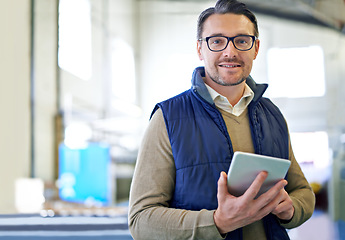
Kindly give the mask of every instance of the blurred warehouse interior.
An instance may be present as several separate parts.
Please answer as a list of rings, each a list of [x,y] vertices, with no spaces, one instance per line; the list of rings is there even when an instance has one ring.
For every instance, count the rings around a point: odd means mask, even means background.
[[[207,7],[214,5],[214,1],[168,0],[5,0],[0,2],[0,24],[3,36],[0,40],[0,68],[1,128],[0,214],[35,212],[45,207],[56,208],[55,200],[90,207],[111,207],[128,201],[129,188],[142,135],[149,120],[150,113],[156,103],[190,88],[190,78],[194,67],[202,65],[196,55],[196,21],[200,12]],[[345,208],[340,203],[345,201],[345,16],[345,0],[246,0],[247,5],[257,13],[261,43],[260,50],[251,75],[258,82],[267,82],[270,86],[267,95],[279,106],[287,119],[295,155],[317,196],[317,208],[329,213],[333,220],[345,219]]]

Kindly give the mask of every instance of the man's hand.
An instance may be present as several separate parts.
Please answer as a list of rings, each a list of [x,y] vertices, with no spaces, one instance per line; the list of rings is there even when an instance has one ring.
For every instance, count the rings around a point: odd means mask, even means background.
[[[281,201],[277,207],[272,211],[272,214],[276,215],[279,219],[286,221],[287,221],[291,220],[294,214],[294,210],[293,203],[287,192],[283,189],[282,189],[280,194],[281,200]]]
[[[232,231],[236,229],[250,224],[261,219],[272,212],[274,214],[279,218],[284,220],[288,220],[292,218],[294,210],[292,204],[292,202],[284,188],[287,184],[287,180],[281,180],[269,190],[255,199],[264,181],[267,178],[268,172],[260,172],[251,185],[243,195],[239,197],[235,197],[228,192],[227,183],[227,174],[223,171],[218,181],[218,191],[217,195],[218,201],[218,207],[214,214],[214,221],[220,233],[223,234]]]

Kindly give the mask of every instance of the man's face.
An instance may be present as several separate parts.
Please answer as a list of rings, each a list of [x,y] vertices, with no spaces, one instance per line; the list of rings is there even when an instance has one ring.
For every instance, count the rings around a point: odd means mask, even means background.
[[[229,86],[236,85],[249,76],[252,68],[253,61],[257,56],[259,48],[259,40],[256,40],[252,49],[245,51],[240,51],[236,49],[231,41],[228,44],[227,48],[220,52],[213,52],[208,49],[206,41],[198,41],[197,44],[199,58],[204,61],[206,76],[206,83],[216,83],[225,86]],[[229,14],[213,14],[204,22],[204,29],[202,34],[202,38],[217,35],[232,37],[240,35],[254,35],[254,25],[248,18],[243,15]]]

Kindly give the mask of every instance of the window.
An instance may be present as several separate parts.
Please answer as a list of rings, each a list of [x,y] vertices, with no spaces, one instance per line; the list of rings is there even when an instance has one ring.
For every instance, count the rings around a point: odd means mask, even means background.
[[[267,52],[268,68],[268,77],[270,86],[268,90],[269,96],[273,98],[279,98],[283,97],[292,98],[317,97],[323,96],[325,93],[324,57],[322,48],[319,46],[309,46],[311,47],[291,48],[272,48]]]
[[[330,163],[329,158],[329,151],[328,136],[326,132],[321,131],[319,132],[305,132],[291,133],[291,141],[294,153],[296,160],[300,163],[312,163],[314,167],[321,168],[328,167]]]
[[[115,39],[112,43],[111,62],[112,84],[112,92],[115,97],[128,102],[134,103],[136,98],[136,90],[135,69],[135,65],[134,52],[131,46],[127,43],[121,39]]]
[[[59,7],[59,38],[58,61],[59,67],[82,79],[87,80],[91,77],[92,72],[91,47],[91,25],[90,4],[89,0],[60,0]]]

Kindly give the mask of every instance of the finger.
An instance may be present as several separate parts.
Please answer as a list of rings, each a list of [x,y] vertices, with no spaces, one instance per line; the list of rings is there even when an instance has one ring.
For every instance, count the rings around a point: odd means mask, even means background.
[[[272,214],[276,215],[279,218],[284,220],[288,220],[292,218],[294,213],[294,209],[292,205],[289,204],[285,201],[283,202],[277,206],[277,208],[272,211]]]
[[[265,206],[266,205],[272,206],[277,205],[284,200],[284,194],[281,194],[282,189],[285,193],[285,191],[283,188],[286,186],[287,182],[287,181],[283,179],[278,182],[271,188],[267,191],[258,197],[257,199],[260,204]]]
[[[279,203],[277,207],[271,212],[276,215],[288,210],[289,210],[290,207],[284,202],[280,202],[282,203]]]
[[[218,182],[218,194],[217,192],[218,197],[218,201],[222,202],[223,201],[224,201],[227,194],[230,194],[228,193],[227,182],[227,174],[225,172],[221,172]]]
[[[285,179],[281,179],[283,180],[278,181],[272,188],[278,191],[279,191],[285,187],[288,183]]]
[[[276,215],[287,211],[291,211],[289,210],[293,209],[293,205],[292,201],[289,197],[287,193],[283,188],[280,192],[281,192],[280,197],[279,203],[277,207],[271,212]]]
[[[285,190],[283,189],[277,192],[273,191],[273,189],[270,189],[269,191],[261,195],[257,200],[258,205],[263,206],[261,210],[260,211],[264,213],[272,213],[276,215],[277,217],[281,209],[278,205],[283,204],[281,207],[285,206],[283,205],[284,202],[286,198],[284,197],[285,193],[284,194]]]
[[[265,171],[261,171],[263,172],[260,172],[250,186],[243,195],[244,198],[247,199],[254,199],[257,195],[261,187],[268,175],[269,174]]]
[[[285,211],[289,209],[289,205],[287,201],[285,201],[285,198],[280,198],[277,200],[278,204],[272,212],[274,214],[278,214]]]

